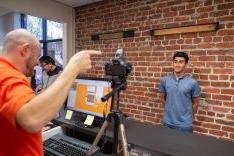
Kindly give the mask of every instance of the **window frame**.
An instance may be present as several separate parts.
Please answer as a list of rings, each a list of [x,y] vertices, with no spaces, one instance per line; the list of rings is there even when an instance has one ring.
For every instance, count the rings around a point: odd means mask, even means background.
[[[43,44],[43,55],[46,55],[44,56],[48,55],[48,50],[47,46],[48,48],[47,44],[53,42],[59,42],[64,40],[62,38],[54,39],[47,39],[47,22],[48,20],[44,18],[41,18],[42,20],[42,26],[41,24],[42,32],[42,40],[38,40],[41,41],[39,42]],[[21,20],[20,18],[21,22],[21,28],[27,29],[27,15],[25,14],[21,14],[20,16]],[[39,18],[41,17],[37,17]]]

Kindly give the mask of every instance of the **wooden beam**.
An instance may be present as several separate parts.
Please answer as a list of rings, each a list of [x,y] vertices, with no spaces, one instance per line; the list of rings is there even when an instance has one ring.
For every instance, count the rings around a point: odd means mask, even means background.
[[[218,23],[213,23],[211,24],[207,24],[191,26],[178,27],[174,28],[168,28],[164,29],[152,30],[150,32],[151,36],[157,36],[168,35],[175,34],[192,33],[201,32],[212,31],[216,31],[218,28]]]
[[[105,33],[99,34],[95,34],[91,35],[91,38],[93,41],[100,40],[117,39],[121,38],[134,37],[134,30],[126,30],[128,31],[117,32]]]

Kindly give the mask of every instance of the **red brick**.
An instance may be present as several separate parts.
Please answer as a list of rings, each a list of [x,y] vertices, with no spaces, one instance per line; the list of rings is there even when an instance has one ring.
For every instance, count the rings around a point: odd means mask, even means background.
[[[169,12],[167,12],[163,14],[163,16],[164,18],[177,16],[177,12],[173,11]]]
[[[213,69],[213,73],[216,74],[231,74],[232,73],[232,69]]]
[[[234,16],[224,16],[217,19],[217,20],[221,22],[226,21],[233,21],[234,20]]]
[[[197,126],[201,126],[202,122],[197,121],[193,121],[193,125]]]
[[[234,35],[234,30],[230,30],[226,29],[224,30],[222,30],[218,31],[218,35],[222,36],[227,35]]]
[[[195,71],[193,72],[198,73],[205,73],[206,74],[211,73],[211,69],[209,68],[198,68],[200,69],[197,68],[193,70]]]
[[[199,75],[199,79],[204,80],[208,80],[208,75]]]
[[[218,56],[223,55],[226,53],[222,50],[207,50],[207,55],[220,55]]]
[[[213,37],[213,42],[221,42],[222,41],[222,37]]]
[[[212,42],[212,37],[204,37],[203,40],[203,42],[206,42],[204,43],[208,42]]]
[[[185,21],[189,20],[189,17],[187,16],[176,16],[174,20],[178,22],[179,21]]]
[[[198,48],[204,49],[209,48],[214,48],[215,46],[215,44],[213,43],[202,43],[204,44],[200,44],[199,43]]]
[[[214,7],[212,6],[207,6],[205,7],[200,7],[197,9],[197,13],[206,12],[210,12],[214,10]]]
[[[146,116],[142,115],[134,115],[135,118],[139,120],[146,120]]]
[[[218,75],[209,75],[209,79],[212,80],[218,80]]]
[[[229,76],[227,75],[219,75],[219,80],[229,80]]]
[[[210,122],[214,122],[214,119],[209,117],[197,115],[196,119],[199,121]]]
[[[147,67],[135,67],[135,69],[134,67],[135,71],[147,71]]]
[[[218,61],[233,61],[234,60],[234,56],[229,56],[225,55],[227,56],[218,56]],[[232,66],[230,65],[225,65],[228,66]]]
[[[222,130],[225,131],[232,132],[233,134],[234,130],[234,127],[224,126],[222,126]]]
[[[229,11],[227,10],[221,10],[223,11],[218,11],[210,12],[210,16],[213,17],[219,17],[224,16],[229,14]]]
[[[197,24],[204,24],[211,23],[215,23],[215,19],[211,19],[209,18],[207,19],[199,19],[197,20]]]
[[[208,133],[208,130],[201,127],[195,126],[193,126],[193,131],[195,131],[201,133]]]
[[[202,123],[202,126],[206,127],[204,128],[213,129],[220,130],[221,128],[221,126],[216,124],[208,123]]]
[[[226,26],[226,28],[233,28],[234,27],[234,23],[227,23]],[[233,12],[234,12],[234,11],[233,10]]]
[[[216,68],[221,68],[225,67],[225,63],[223,62],[206,62],[206,67],[214,67],[212,68],[218,67]]]
[[[234,133],[231,133],[230,136],[230,138],[234,140]]]
[[[226,117],[227,115],[227,119],[234,121],[234,114],[227,114]]]
[[[227,108],[215,106],[213,107],[213,111],[217,112],[226,113],[230,112],[230,108]]]
[[[190,49],[196,49],[198,47],[195,45],[181,45],[181,49],[187,49],[185,50]]]
[[[228,135],[228,133],[226,132],[215,130],[209,130],[209,134],[210,134],[223,137],[227,137]]]
[[[160,119],[153,117],[148,117],[147,115],[146,120],[152,123],[159,123],[160,121]]]
[[[218,119],[216,119],[215,122],[219,124],[230,126],[234,126],[233,125],[232,121],[231,123],[230,120]]]
[[[221,4],[217,6],[217,9],[220,10],[230,9],[234,8],[234,3],[224,3],[226,4]]]
[[[222,113],[216,113],[216,117],[220,118],[224,118],[225,116],[225,114],[221,112]]]
[[[199,59],[199,61],[215,61],[216,59],[216,57],[214,56],[200,56]]]
[[[204,86],[210,86],[210,82],[208,81],[202,81],[200,80],[198,81],[199,85]],[[210,98],[210,93],[209,96]],[[207,95],[209,94],[205,94]],[[206,96],[206,97],[207,97],[208,96]]]
[[[175,0],[167,2],[167,6],[176,5],[181,4],[181,1],[179,0]]]
[[[209,116],[215,116],[215,112],[208,111],[207,114]]]
[[[143,111],[143,113],[145,116],[152,117],[156,117],[155,113],[152,113],[147,111]]]
[[[195,44],[201,43],[202,39],[200,38],[194,38],[193,41],[194,45]]]
[[[233,41],[233,36],[224,36],[223,39],[224,42],[229,41]]]
[[[219,95],[213,94],[212,97],[212,99],[217,100],[223,100],[230,101],[232,97],[233,96],[223,95]]]
[[[234,89],[221,89],[221,94],[225,94],[234,95]]]
[[[223,102],[223,105],[226,107],[233,107],[234,109],[234,102]],[[234,111],[232,109],[232,114],[234,114]]]
[[[150,111],[150,108],[142,106],[138,106],[138,110],[146,111]]]
[[[207,88],[207,87],[202,90],[205,92],[210,93],[219,94],[220,93],[220,89],[212,88]]]
[[[198,37],[197,33],[189,33],[187,34],[181,34],[181,37],[184,38],[197,38]]]
[[[190,55],[206,55],[206,51],[202,50],[194,50],[190,52]]]
[[[194,14],[195,13],[195,9],[191,9],[187,10],[179,11],[179,16],[188,15]]]
[[[216,87],[229,87],[230,85],[230,83],[228,82],[211,82],[211,86]]]

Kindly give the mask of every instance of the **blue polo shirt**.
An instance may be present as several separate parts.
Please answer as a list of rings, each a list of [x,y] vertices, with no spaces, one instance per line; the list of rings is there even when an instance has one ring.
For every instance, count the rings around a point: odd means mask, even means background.
[[[192,125],[193,116],[192,103],[192,98],[200,96],[200,89],[198,84],[196,80],[194,80],[191,76],[186,74],[182,76],[177,80],[174,74],[170,74],[170,75],[163,77],[161,81],[160,80],[159,91],[165,93],[166,93],[166,99],[164,113],[163,122],[167,124],[179,127],[191,127]]]

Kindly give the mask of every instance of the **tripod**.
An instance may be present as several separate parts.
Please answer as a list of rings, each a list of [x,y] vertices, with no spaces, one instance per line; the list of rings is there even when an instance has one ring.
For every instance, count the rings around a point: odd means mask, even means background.
[[[89,152],[88,151],[88,155],[92,155],[92,151],[93,147],[97,146],[98,143],[101,137],[104,133],[106,129],[111,122],[112,118],[114,122],[114,140],[112,150],[112,155],[118,156],[118,150],[117,152],[119,139],[118,136],[120,131],[120,137],[122,145],[123,151],[124,156],[129,156],[129,155],[126,136],[123,122],[124,118],[124,117],[123,113],[119,110],[119,96],[120,90],[124,90],[126,87],[126,82],[122,83],[116,79],[114,79],[112,83],[112,86],[113,90],[106,95],[101,98],[102,101],[105,101],[112,97],[112,101],[111,102],[113,107],[111,113],[109,113],[100,130],[97,135]]]

